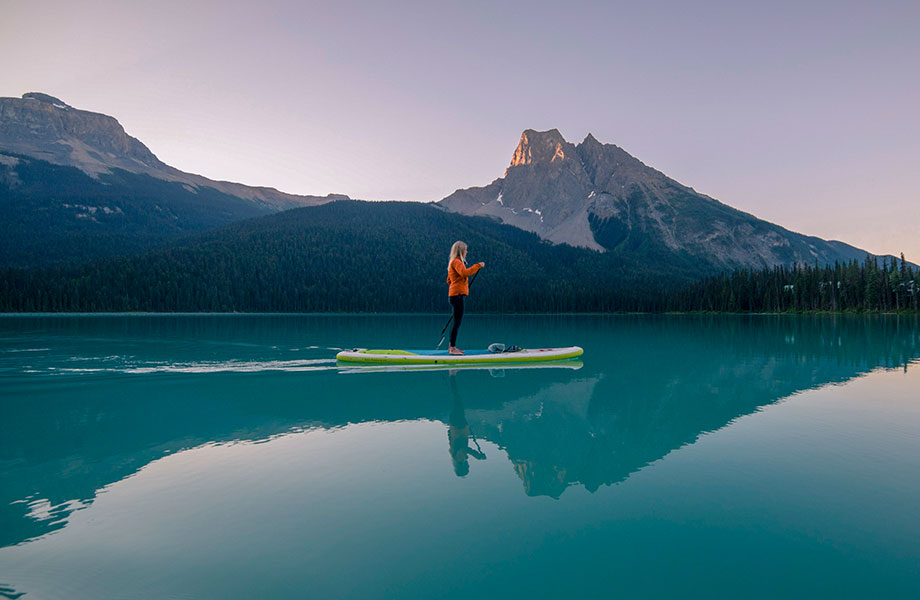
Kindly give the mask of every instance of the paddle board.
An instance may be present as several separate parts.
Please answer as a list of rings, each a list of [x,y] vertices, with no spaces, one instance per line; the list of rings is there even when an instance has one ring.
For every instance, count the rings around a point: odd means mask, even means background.
[[[486,364],[469,363],[453,364],[384,364],[362,363],[346,363],[338,365],[338,374],[393,372],[413,372],[443,370],[478,370],[501,371],[528,369],[563,369],[578,370],[583,367],[583,363],[577,359],[567,359],[543,362]]]
[[[339,361],[382,364],[498,364],[552,361],[575,358],[583,354],[583,349],[577,346],[561,348],[525,349],[515,352],[494,353],[487,350],[466,350],[464,355],[452,355],[445,350],[361,349],[346,350],[338,353],[336,357]]]

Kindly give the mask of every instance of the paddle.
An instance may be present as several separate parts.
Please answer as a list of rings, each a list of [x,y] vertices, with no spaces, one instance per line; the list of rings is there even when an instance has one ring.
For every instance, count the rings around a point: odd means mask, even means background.
[[[451,323],[453,319],[453,315],[452,313],[444,327],[442,328],[441,335],[440,339],[435,349],[438,350],[442,344],[445,337],[445,333],[448,327]],[[478,275],[482,271],[480,270],[473,274],[472,278],[470,280],[468,285],[472,285]]]

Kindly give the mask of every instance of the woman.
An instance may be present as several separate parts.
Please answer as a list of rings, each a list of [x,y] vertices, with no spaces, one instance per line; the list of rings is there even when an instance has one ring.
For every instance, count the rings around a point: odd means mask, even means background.
[[[466,264],[467,245],[461,241],[457,241],[451,246],[448,268],[447,282],[449,286],[449,301],[453,309],[453,325],[450,333],[449,348],[449,354],[462,355],[463,351],[456,348],[456,341],[459,328],[464,312],[464,297],[469,294],[469,276],[478,272],[486,263],[480,262],[467,269]]]

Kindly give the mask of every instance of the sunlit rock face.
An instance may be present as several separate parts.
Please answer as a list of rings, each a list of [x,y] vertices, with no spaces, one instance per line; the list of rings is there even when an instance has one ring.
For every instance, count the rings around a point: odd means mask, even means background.
[[[863,258],[867,253],[851,246],[797,234],[727,206],[686,186],[649,167],[616,145],[600,143],[591,133],[577,146],[566,141],[557,129],[542,132],[525,130],[503,176],[486,186],[457,190],[438,204],[457,213],[490,217],[532,232],[549,241],[598,250],[661,255],[663,259],[700,260],[719,268],[825,263]]]
[[[250,202],[268,211],[318,204],[347,197],[340,195],[322,197],[287,194],[271,188],[245,186],[241,184],[211,180],[201,176],[184,172],[163,163],[139,140],[127,134],[119,122],[111,116],[74,108],[59,99],[44,93],[30,92],[19,98],[0,98],[0,152],[22,155],[43,160],[58,165],[75,167],[95,178],[119,169],[133,173],[149,175],[161,180],[186,184],[193,191],[202,187],[210,188]]]
[[[527,130],[522,134],[520,142],[513,155],[509,169],[516,166],[538,163],[550,163],[565,160],[567,150],[572,155],[574,150],[573,146],[564,140],[558,130],[554,129],[546,132],[537,132],[533,130]],[[506,177],[508,172],[506,169]]]

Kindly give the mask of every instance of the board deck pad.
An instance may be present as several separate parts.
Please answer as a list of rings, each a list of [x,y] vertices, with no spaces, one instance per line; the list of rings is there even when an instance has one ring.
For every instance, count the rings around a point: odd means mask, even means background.
[[[540,362],[570,359],[583,355],[582,347],[573,346],[560,348],[525,349],[514,352],[494,353],[486,349],[476,350],[466,350],[464,355],[452,355],[446,350],[363,349],[343,350],[336,355],[338,361],[384,364],[472,364]]]

